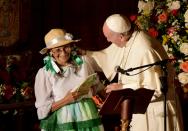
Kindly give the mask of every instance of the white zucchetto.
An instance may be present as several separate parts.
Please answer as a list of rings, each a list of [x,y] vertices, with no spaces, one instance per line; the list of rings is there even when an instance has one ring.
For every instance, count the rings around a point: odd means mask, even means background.
[[[105,21],[108,27],[113,31],[119,33],[123,33],[128,32],[131,28],[131,24],[127,17],[123,16],[119,14],[114,14],[110,16],[105,20],[107,21]]]

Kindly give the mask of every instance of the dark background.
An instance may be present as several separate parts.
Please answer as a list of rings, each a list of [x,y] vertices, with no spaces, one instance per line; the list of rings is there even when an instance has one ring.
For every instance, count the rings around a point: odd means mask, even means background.
[[[120,13],[124,14],[128,16],[133,13],[137,13],[137,0],[20,0],[20,19],[19,17],[20,24],[20,28],[19,39],[13,45],[8,47],[4,47],[0,46],[0,51],[2,55],[19,54],[23,55],[31,50],[33,63],[36,66],[42,62],[42,58],[43,56],[38,53],[45,46],[44,39],[43,39],[45,35],[50,29],[55,28],[63,28],[74,35],[76,39],[77,38],[81,38],[82,40],[79,44],[80,47],[85,49],[92,50],[98,50],[103,49],[109,45],[105,39],[102,33],[102,27],[103,23],[108,16],[114,13]],[[17,0],[11,0],[14,1],[19,1]]]
[[[107,16],[114,13],[122,13],[128,16],[132,13],[137,13],[137,0],[20,0],[21,4],[20,9],[20,30],[19,39],[14,45],[7,48],[5,47],[0,47],[3,53],[9,53],[22,51],[27,50],[38,51],[45,46],[43,39],[44,35],[52,28],[65,28],[68,32],[73,33],[77,37],[82,38],[82,42],[81,42],[80,46],[93,50],[97,50],[106,47],[106,42],[102,34],[102,27],[103,23]]]
[[[116,13],[121,13],[128,16],[128,17],[132,14],[137,14],[137,4],[138,0],[20,0],[20,10],[18,10],[20,14],[19,23],[20,21],[20,26],[19,39],[13,45],[8,47],[4,47],[0,46],[0,55],[4,56],[18,54],[28,58],[28,51],[30,56],[29,60],[30,60],[28,67],[32,69],[32,73],[35,74],[42,65],[42,60],[43,56],[38,53],[45,45],[43,38],[48,31],[53,28],[63,28],[74,35],[76,39],[77,38],[81,38],[82,40],[79,44],[80,47],[89,50],[98,50],[103,49],[109,45],[104,37],[102,33],[102,26],[106,18],[110,15]],[[0,131],[37,131],[38,122],[34,105],[28,108],[20,109],[18,114],[14,116],[10,114],[4,115],[0,114]],[[187,117],[187,104],[185,104],[183,108],[185,122]],[[19,1],[17,0],[11,0],[14,1]]]

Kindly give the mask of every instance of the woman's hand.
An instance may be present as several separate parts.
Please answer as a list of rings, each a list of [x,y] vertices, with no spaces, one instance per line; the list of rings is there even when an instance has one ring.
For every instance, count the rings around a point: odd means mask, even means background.
[[[80,95],[79,92],[76,91],[74,92],[69,91],[65,97],[64,99],[69,103],[66,104],[71,103],[78,99]]]
[[[66,96],[62,99],[52,104],[52,110],[51,108],[52,112],[59,109],[60,108],[68,104],[75,102],[75,100],[76,100],[80,97],[80,93],[76,91],[77,92],[73,92],[69,91]]]
[[[106,93],[108,93],[112,91],[112,90],[116,90],[121,89],[123,88],[123,84],[119,83],[113,83],[108,85],[107,85],[105,89],[106,91]]]

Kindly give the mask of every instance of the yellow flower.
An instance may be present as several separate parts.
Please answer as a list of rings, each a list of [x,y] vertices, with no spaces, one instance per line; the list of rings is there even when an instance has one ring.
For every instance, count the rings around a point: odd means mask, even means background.
[[[169,37],[168,39],[168,36],[164,35],[161,37],[163,38],[162,45],[165,45],[168,41]]]

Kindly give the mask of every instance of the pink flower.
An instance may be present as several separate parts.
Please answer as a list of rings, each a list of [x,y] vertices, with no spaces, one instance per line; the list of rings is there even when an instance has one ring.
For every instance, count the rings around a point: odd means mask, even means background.
[[[184,62],[180,64],[180,69],[184,70],[183,71],[188,73],[188,61]]]
[[[158,16],[158,23],[166,23],[168,19],[168,14],[165,12],[164,12]]]
[[[178,12],[178,10],[174,10],[176,9],[172,10],[171,12],[173,16],[177,16]]]
[[[155,38],[158,36],[158,31],[153,27],[151,27],[151,29],[150,27],[148,31],[149,35],[150,35]]]
[[[175,27],[171,27],[167,29],[167,34],[171,36],[175,33],[173,32],[176,32],[176,28]]]
[[[137,18],[137,15],[131,15],[130,18],[130,20],[134,22]]]

